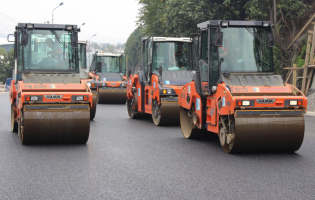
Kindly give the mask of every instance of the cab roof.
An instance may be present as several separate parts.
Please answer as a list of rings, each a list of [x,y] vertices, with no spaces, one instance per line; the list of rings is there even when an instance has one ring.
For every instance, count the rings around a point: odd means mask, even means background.
[[[192,42],[191,39],[192,38],[186,37],[153,37],[153,41],[156,42],[186,42],[190,43]],[[146,37],[142,38],[142,41],[149,39],[147,38],[149,37]]]
[[[38,29],[57,29],[66,30],[66,26],[71,26],[74,28],[72,29],[77,29],[77,25],[71,24],[47,24],[31,23],[18,23],[18,25],[16,26],[27,29],[28,26],[26,25],[33,25],[33,28]]]
[[[119,57],[123,54],[116,54],[105,52],[101,53],[96,53],[97,56],[105,56],[103,57],[110,56],[115,57]]]
[[[269,26],[271,26],[271,22],[269,21],[251,21],[233,20],[210,20],[208,21],[207,21],[197,24],[197,27],[201,29],[204,29],[208,27],[218,27],[222,26],[222,22],[227,22],[228,24],[227,28],[228,27],[241,27],[252,26],[261,26],[261,28],[265,24]]]

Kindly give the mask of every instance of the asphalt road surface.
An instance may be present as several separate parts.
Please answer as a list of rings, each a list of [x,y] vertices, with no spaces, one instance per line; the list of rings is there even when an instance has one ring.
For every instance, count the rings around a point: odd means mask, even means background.
[[[42,145],[22,146],[16,133],[10,132],[10,106],[8,98],[8,94],[0,95],[0,109],[1,113],[0,124],[0,199],[146,199],[309,199],[315,199],[315,116],[306,116],[306,132],[303,144],[298,152],[291,154],[249,154],[231,155],[224,153],[220,146],[218,137],[209,133],[200,136],[194,140],[188,140],[183,138],[180,127],[156,127],[150,118],[146,118],[137,120],[129,119],[126,109],[126,105],[98,105],[95,120],[91,122],[90,137],[86,145]]]

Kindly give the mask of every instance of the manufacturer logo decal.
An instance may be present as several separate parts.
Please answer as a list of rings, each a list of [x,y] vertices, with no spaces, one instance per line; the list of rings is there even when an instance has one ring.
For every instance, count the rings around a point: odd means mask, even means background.
[[[256,102],[260,104],[271,104],[275,102],[277,100],[275,99],[271,99],[265,98],[263,99],[256,99]]]
[[[56,88],[55,84],[51,84],[50,83],[49,88],[54,89],[52,88]]]
[[[165,80],[165,84],[168,85],[170,84],[170,81],[169,80]]]
[[[200,112],[200,98],[197,98],[196,101],[196,110],[199,110]]]
[[[222,106],[225,107],[225,97],[222,97]]]
[[[57,95],[54,94],[50,95],[45,95],[43,96],[47,99],[60,99],[64,96],[62,95]]]
[[[138,96],[140,96],[140,88],[138,88]]]
[[[253,91],[256,92],[260,92],[260,89],[257,87],[253,87]]]

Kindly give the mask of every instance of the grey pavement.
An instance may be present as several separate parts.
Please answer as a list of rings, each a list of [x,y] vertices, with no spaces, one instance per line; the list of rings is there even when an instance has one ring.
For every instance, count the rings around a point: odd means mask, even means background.
[[[196,140],[185,140],[181,133],[180,127],[158,127],[154,125],[150,117],[134,120],[127,117],[126,105],[98,105],[95,120],[91,122],[90,137],[86,145],[35,145],[25,146],[21,145],[17,134],[10,131],[10,107],[8,95],[0,95],[0,195],[0,199],[165,199],[309,199],[315,199],[315,132],[314,116],[305,116],[306,125],[304,143],[298,152],[289,154],[248,154],[230,155],[223,152],[217,136],[210,133],[199,135]]]

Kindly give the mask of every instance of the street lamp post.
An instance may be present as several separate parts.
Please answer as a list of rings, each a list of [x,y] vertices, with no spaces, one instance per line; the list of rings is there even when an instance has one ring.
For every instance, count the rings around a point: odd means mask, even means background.
[[[90,42],[91,38],[92,38],[98,34],[94,34],[89,40],[89,50],[90,48],[89,55],[89,66],[91,63],[91,61],[90,58],[91,60],[90,56],[91,50],[91,46]]]
[[[83,26],[84,25],[86,24],[84,22],[79,28]]]
[[[54,22],[54,10],[61,6],[65,3],[61,2],[55,9],[53,9],[52,14],[52,25]]]

